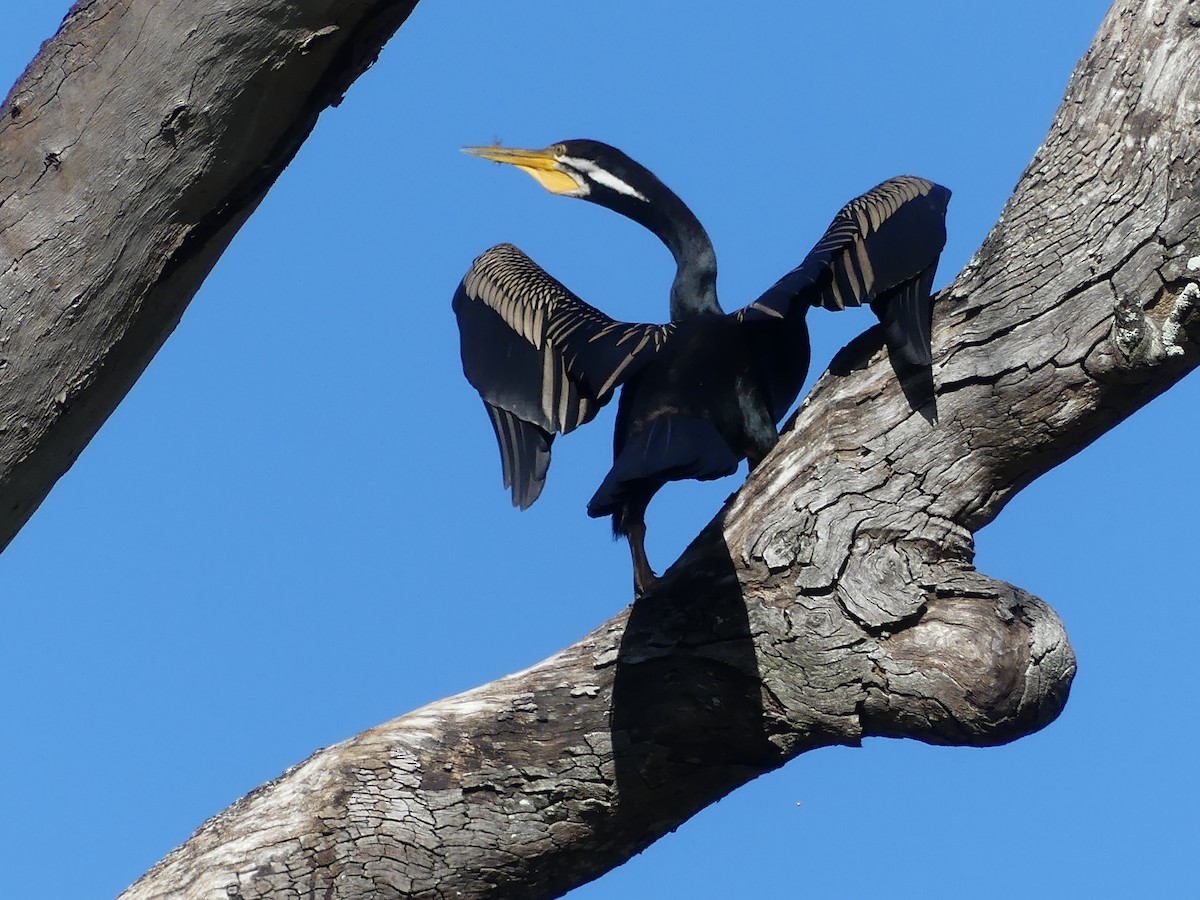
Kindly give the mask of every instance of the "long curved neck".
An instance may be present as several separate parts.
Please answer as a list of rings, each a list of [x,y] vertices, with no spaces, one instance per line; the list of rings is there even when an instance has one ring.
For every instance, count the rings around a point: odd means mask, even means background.
[[[723,313],[716,295],[716,256],[710,238],[692,211],[672,192],[655,179],[654,189],[645,200],[624,196],[617,211],[641,224],[657,236],[668,248],[676,261],[677,269],[670,291],[670,315],[673,322],[701,315]]]

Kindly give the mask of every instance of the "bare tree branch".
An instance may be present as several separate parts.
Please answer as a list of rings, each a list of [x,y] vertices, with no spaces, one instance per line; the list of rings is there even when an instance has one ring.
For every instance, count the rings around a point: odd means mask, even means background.
[[[173,328],[217,258],[307,137],[324,107],[338,103],[347,86],[374,61],[381,47],[414,7],[416,0],[333,0],[306,2],[79,1],[9,94],[0,113],[0,458],[0,548],[6,546],[128,391]]]
[[[1061,623],[1042,601],[972,569],[973,536],[1014,493],[1160,393],[1198,364],[1193,321],[1200,213],[1195,189],[1200,31],[1187,7],[1160,0],[1118,0],[1075,76],[1049,134],[983,248],[936,305],[934,378],[895,368],[873,332],[839,354],[772,455],[648,596],[580,642],[531,669],[413,712],[318,753],[209,821],[126,893],[125,897],[552,897],[613,867],[725,793],[809,749],[883,734],[974,746],[1012,741],[1052,721],[1066,701],[1075,663]],[[192,3],[81,4],[10,95],[0,133],[0,227],[13,263],[0,276],[4,392],[0,479],[10,536],[102,421],[165,336],[213,260],[311,128],[313,118],[368,61],[408,9],[380,3],[305,5],[228,4],[218,13]],[[177,51],[181,65],[163,73],[149,59]]]

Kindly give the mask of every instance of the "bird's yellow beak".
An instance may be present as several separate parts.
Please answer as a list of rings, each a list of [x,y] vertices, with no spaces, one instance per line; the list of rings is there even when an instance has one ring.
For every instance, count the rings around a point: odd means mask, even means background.
[[[545,188],[553,194],[577,194],[581,186],[576,180],[560,169],[552,148],[536,150],[508,148],[489,146],[487,147],[463,147],[463,152],[485,159],[516,166],[536,179]]]

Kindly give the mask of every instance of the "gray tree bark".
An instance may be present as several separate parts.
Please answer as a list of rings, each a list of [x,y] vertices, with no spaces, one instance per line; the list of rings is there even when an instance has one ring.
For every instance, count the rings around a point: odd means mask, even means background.
[[[813,748],[880,735],[980,746],[1014,740],[1051,722],[1066,702],[1075,662],[1060,621],[1042,600],[973,570],[973,536],[1013,494],[1170,386],[1200,361],[1191,311],[1200,298],[1200,204],[1194,186],[1200,135],[1200,3],[1118,0],[1072,80],[1050,132],[985,244],[936,304],[933,378],[894,366],[873,332],[839,353],[775,450],[644,600],[537,667],[413,712],[318,753],[214,818],[127,891],[124,897],[551,897],[600,875],[735,787]],[[311,128],[314,118],[364,68],[413,4],[213,2],[81,3],[7,98],[0,130],[0,237],[8,266],[0,274],[0,515],[10,538],[127,389],[165,337],[209,267]],[[179,62],[152,84],[133,84],[131,60],[170,55]]]
[[[54,39],[46,43],[6,98],[0,117],[0,550],[7,545],[114,409],[173,329],[195,292],[229,242],[312,130],[320,111],[338,100],[414,7],[417,0],[331,0],[238,2],[234,0],[86,0],[76,3]]]

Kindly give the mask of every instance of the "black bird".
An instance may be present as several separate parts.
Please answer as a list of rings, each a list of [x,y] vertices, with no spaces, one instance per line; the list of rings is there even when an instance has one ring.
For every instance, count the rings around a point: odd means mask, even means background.
[[[631,550],[636,594],[642,595],[656,579],[644,551],[645,512],[651,498],[668,480],[710,480],[733,473],[743,457],[753,469],[777,441],[777,424],[797,398],[811,360],[805,314],[812,305],[835,310],[869,303],[881,320],[890,349],[912,365],[930,365],[931,282],[946,235],[944,222],[950,191],[913,175],[890,179],[845,205],[804,261],[751,304],[727,315],[716,300],[716,257],[708,235],[690,209],[651,172],[611,146],[593,140],[569,140],[541,150],[471,147],[465,152],[521,168],[554,194],[588,200],[620,213],[652,231],[672,252],[678,268],[670,289],[670,324],[620,323],[581,300],[510,243],[494,246],[475,260],[454,296],[465,376],[482,396],[499,444],[505,486],[511,488],[514,507],[527,508],[538,498],[546,477],[553,438],[590,421],[623,385],[615,426],[613,466],[587,506],[590,517],[612,516],[614,536],[627,536]]]

